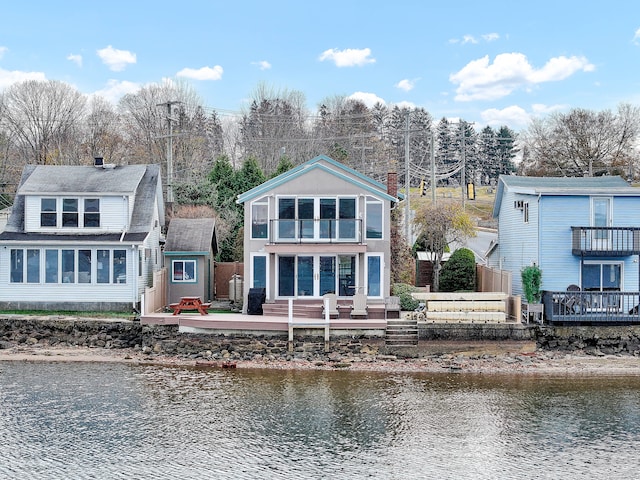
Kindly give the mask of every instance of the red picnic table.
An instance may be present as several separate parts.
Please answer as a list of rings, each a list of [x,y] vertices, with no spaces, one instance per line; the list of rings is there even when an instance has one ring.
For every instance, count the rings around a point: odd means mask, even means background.
[[[208,315],[208,310],[211,306],[211,303],[203,303],[199,297],[188,297],[181,297],[180,303],[173,303],[168,306],[175,311],[174,312],[173,315],[177,315],[184,310],[191,311],[196,310],[202,315]]]

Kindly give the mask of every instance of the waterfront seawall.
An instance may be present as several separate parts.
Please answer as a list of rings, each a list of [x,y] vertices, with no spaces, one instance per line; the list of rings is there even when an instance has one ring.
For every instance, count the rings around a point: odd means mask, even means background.
[[[331,337],[329,352],[325,352],[321,336],[295,336],[294,352],[289,352],[286,334],[277,335],[180,333],[175,325],[142,325],[136,321],[83,319],[56,317],[12,316],[0,317],[0,348],[11,348],[16,345],[29,345],[35,348],[76,347],[115,349],[131,349],[151,355],[169,355],[195,359],[202,358],[249,360],[257,358],[325,358],[332,355],[355,356],[395,355],[415,358],[434,353],[433,345],[442,342],[534,342],[539,350],[579,352],[596,355],[617,354],[640,355],[640,326],[562,327],[539,325],[504,324],[498,325],[480,324],[420,325],[418,347],[393,348],[385,346],[384,338],[363,336]]]

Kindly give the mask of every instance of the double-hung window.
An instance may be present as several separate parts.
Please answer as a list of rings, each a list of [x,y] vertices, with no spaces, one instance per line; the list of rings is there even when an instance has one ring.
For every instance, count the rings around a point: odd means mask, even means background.
[[[88,198],[84,200],[84,204],[83,227],[100,227],[100,200],[96,198]]]
[[[63,198],[62,221],[62,227],[78,227],[78,199],[74,198]]]
[[[40,202],[41,203],[40,224],[41,227],[57,227],[57,200],[54,198],[42,198]]]

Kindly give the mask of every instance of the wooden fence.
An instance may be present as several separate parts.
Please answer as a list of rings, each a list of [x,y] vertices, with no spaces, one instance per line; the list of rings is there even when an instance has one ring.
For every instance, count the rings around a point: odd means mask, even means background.
[[[238,278],[242,277],[244,273],[244,264],[241,262],[215,262],[215,298],[219,300],[226,300],[230,298],[230,282],[234,274],[239,276]]]
[[[512,295],[512,273],[508,271],[491,268],[484,265],[477,264],[476,267],[476,290],[479,292],[502,292],[510,296]]]
[[[141,314],[145,315],[148,314],[161,311],[167,304],[167,277],[168,273],[167,268],[163,268],[153,273],[153,283],[151,287],[146,287],[143,296],[141,304]]]

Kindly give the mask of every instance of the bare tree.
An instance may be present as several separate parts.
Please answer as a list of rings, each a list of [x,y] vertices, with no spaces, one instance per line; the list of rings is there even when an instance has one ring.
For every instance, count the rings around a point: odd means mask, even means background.
[[[24,158],[37,164],[77,163],[78,159],[70,154],[71,147],[79,140],[75,134],[84,115],[86,98],[71,86],[63,82],[51,80],[45,81],[28,80],[9,87],[3,96],[4,111],[2,117],[9,130],[13,133],[18,147]]]
[[[281,157],[285,155],[297,164],[306,159],[308,155],[306,146],[310,137],[306,123],[307,114],[304,95],[297,91],[282,90],[278,91],[261,83],[252,94],[253,99],[248,110],[244,112],[240,124],[240,139],[244,158],[252,157],[258,160],[263,171],[268,175],[276,169]]]
[[[533,121],[524,136],[527,149],[527,163],[522,166],[524,173],[536,171],[546,175],[565,176],[599,175],[613,173],[622,173],[633,157],[634,145],[640,135],[640,108],[621,103],[616,114],[608,110],[598,112],[577,108],[565,113],[556,113],[546,118]]]
[[[92,158],[98,156],[106,158],[109,162],[120,163],[125,154],[121,123],[119,117],[113,105],[101,97],[96,96],[91,98],[88,107],[89,110],[85,124],[85,134],[84,147],[86,155]]]
[[[462,243],[465,239],[476,235],[473,221],[460,205],[451,203],[434,205],[430,203],[424,203],[416,209],[415,223],[419,234],[416,244],[421,248],[432,253],[434,259],[433,278],[434,291],[438,291],[439,275],[445,250],[450,243]]]

